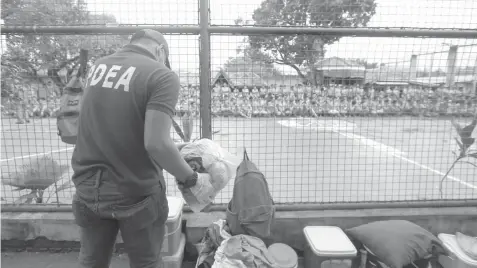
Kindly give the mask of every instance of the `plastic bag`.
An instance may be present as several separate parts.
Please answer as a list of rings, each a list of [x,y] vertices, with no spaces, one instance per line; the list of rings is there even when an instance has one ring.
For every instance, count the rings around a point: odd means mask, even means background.
[[[184,146],[180,152],[181,155],[195,171],[208,174],[210,175],[198,181],[194,187],[181,191],[184,199],[194,212],[199,212],[212,203],[216,195],[227,185],[230,180],[236,176],[236,169],[240,163],[240,159],[222,148],[221,146],[209,139],[202,139]]]

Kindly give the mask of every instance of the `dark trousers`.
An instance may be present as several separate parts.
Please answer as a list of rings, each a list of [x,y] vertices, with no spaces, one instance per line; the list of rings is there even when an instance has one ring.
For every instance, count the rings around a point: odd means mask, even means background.
[[[162,259],[160,255],[164,238],[165,225],[168,215],[168,204],[164,189],[152,195],[135,198],[128,198],[119,192],[111,179],[111,174],[106,171],[99,171],[82,180],[76,186],[76,194],[73,199],[73,211],[76,222],[80,227],[81,235],[81,246],[79,258],[79,268],[108,268],[110,263],[117,235],[120,230],[131,268],[155,268],[162,267]]]

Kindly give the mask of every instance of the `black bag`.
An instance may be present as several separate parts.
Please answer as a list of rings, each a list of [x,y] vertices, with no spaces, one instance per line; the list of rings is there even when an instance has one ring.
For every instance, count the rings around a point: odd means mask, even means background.
[[[371,252],[367,249],[361,244],[361,248],[358,252],[358,258],[353,261],[352,268],[362,268],[363,261],[365,263],[365,268],[390,268],[385,264],[377,257]],[[444,268],[438,261],[438,257],[433,255],[428,258],[419,260],[405,266],[402,268]]]
[[[80,53],[80,66],[79,68],[64,88],[61,96],[59,112],[57,118],[57,122],[58,134],[63,142],[70,144],[76,144],[76,142],[78,131],[78,123],[84,91],[84,77],[88,51],[82,49]]]
[[[268,184],[262,172],[260,172],[253,162],[249,160],[246,150],[244,152],[244,159],[238,167],[233,190],[233,196],[227,207],[226,215],[226,219],[230,229],[231,235],[245,234],[257,237],[263,239],[269,238],[275,215],[275,208],[273,200],[269,190]]]

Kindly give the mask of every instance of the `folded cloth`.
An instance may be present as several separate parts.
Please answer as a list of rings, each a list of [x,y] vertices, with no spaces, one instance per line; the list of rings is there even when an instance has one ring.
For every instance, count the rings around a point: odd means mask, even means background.
[[[202,247],[199,253],[199,256],[196,264],[196,268],[209,268],[213,266],[215,253],[217,249],[221,244],[225,240],[231,237],[227,230],[227,225],[225,220],[220,219],[210,225],[207,229],[203,238],[201,242]]]
[[[471,258],[475,260],[477,260],[477,238],[475,237],[468,236],[457,231],[456,236],[457,243],[462,250]]]
[[[273,268],[277,266],[263,241],[256,237],[245,235],[237,235],[223,241],[221,245],[217,250],[215,254],[215,261],[212,268],[228,268],[232,267],[237,268]]]

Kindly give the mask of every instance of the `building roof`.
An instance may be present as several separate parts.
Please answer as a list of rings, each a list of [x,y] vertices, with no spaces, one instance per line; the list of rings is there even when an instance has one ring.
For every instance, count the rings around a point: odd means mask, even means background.
[[[335,57],[330,58],[324,59],[318,62],[314,65],[317,70],[323,71],[324,77],[341,78],[365,78],[365,67],[353,61],[347,60],[341,58]]]
[[[435,77],[422,77],[416,78],[416,80],[415,81],[421,84],[428,85],[438,85],[445,84],[447,79],[446,76],[437,76]],[[454,78],[454,82],[457,83],[469,83],[473,81],[474,79],[473,75],[461,75],[459,76],[455,76]]]
[[[225,80],[230,86],[235,87],[258,87],[265,86],[266,82],[257,74],[252,72],[226,72],[223,70],[219,70],[215,76],[212,80],[212,85],[213,85],[220,80]]]

